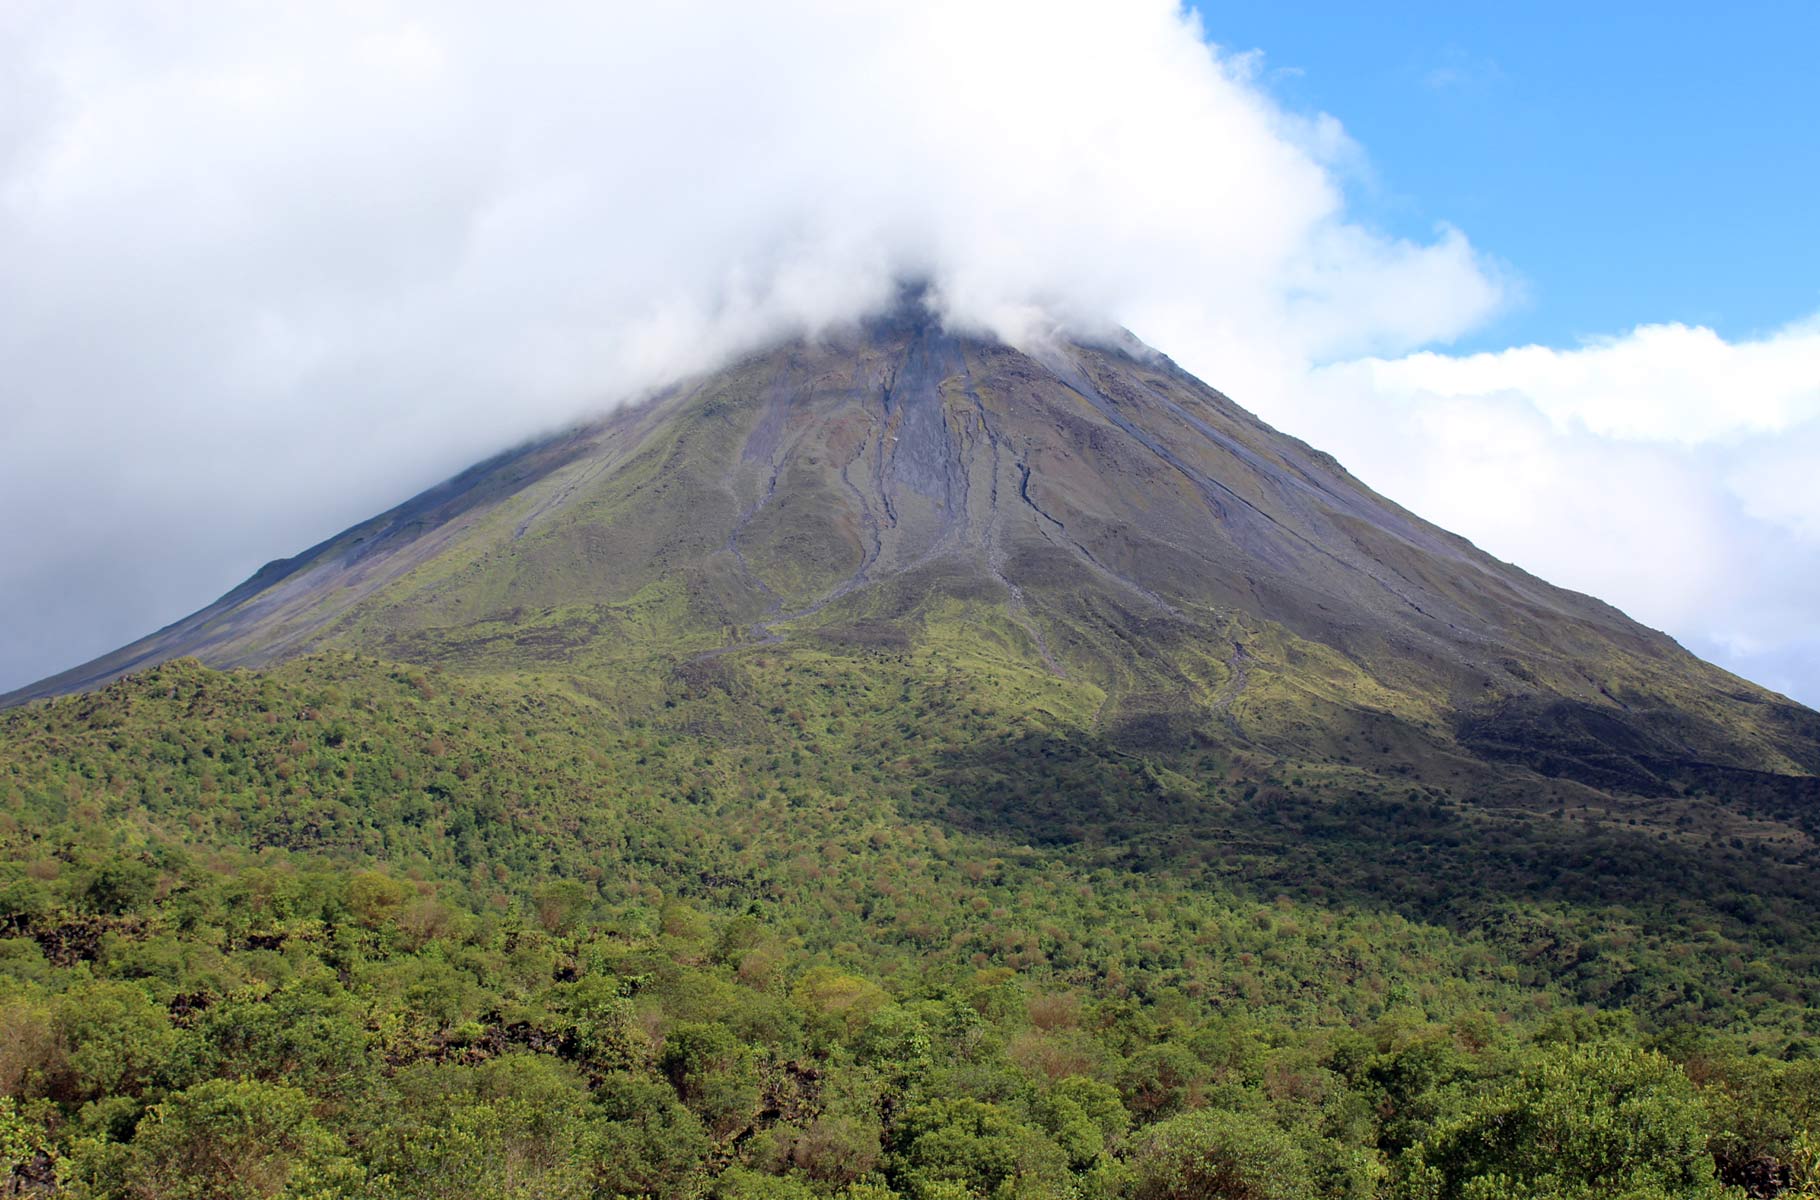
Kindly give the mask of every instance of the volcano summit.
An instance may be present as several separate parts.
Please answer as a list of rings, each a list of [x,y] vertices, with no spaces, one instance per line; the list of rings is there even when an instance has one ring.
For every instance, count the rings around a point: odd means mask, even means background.
[[[328,648],[479,674],[531,670],[627,683],[657,674],[730,678],[752,654],[954,654],[1052,678],[1056,712],[1114,743],[1136,747],[1223,744],[1295,760],[1391,764],[1443,778],[1553,777],[1604,790],[1660,796],[1721,779],[1778,794],[1810,795],[1820,764],[1820,716],[1712,667],[1600,601],[1548,585],[1383,499],[1323,453],[1276,431],[1126,334],[1097,343],[1056,340],[1027,350],[948,331],[913,297],[888,316],[818,338],[776,346],[583,427],[512,450],[293,558],[274,562],[210,607],[120,651],[12,694],[9,703],[79,689],[181,655],[218,667],[257,666]]]

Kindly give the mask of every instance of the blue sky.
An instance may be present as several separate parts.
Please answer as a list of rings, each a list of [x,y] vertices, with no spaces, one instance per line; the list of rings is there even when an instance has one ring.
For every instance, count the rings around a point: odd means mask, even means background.
[[[1820,238],[1813,229],[1820,188],[1820,2],[1748,0],[1731,4],[1532,1],[1511,5],[1407,0],[1400,3],[1200,4],[1209,39],[1229,50],[1262,50],[1261,83],[1291,109],[1333,113],[1365,151],[1376,178],[1354,187],[1354,211],[1390,232],[1426,238],[1438,220],[1462,227],[1479,249],[1509,264],[1526,294],[1507,314],[1470,334],[1455,349],[1490,349],[1531,341],[1560,346],[1645,323],[1677,321],[1710,326],[1727,338],[1747,337],[1820,310]]]

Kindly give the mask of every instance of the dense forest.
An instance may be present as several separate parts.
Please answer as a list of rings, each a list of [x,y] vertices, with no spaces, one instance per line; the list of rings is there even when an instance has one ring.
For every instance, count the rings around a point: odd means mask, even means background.
[[[1200,748],[1137,753],[1064,728],[1009,675],[798,651],[722,673],[714,663],[624,688],[552,677],[486,681],[350,656],[309,657],[257,674],[177,661],[94,692],[0,714],[0,1162],[14,1191],[78,1197],[668,1197],[952,1200],[1021,1197],[1820,1197],[1820,1036],[1812,866],[1707,829],[1698,798],[1642,826],[1596,812],[1471,803],[1442,789]]]

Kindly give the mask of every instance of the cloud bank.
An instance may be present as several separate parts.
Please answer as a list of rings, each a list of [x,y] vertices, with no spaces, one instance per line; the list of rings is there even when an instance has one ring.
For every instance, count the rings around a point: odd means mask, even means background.
[[[1679,632],[1780,655],[1783,627],[1745,611],[1726,539],[1738,529],[1794,531],[1814,511],[1763,481],[1814,460],[1732,453],[1771,427],[1712,425],[1716,393],[1675,390],[1681,440],[1653,440],[1648,347],[1565,391],[1541,364],[1594,351],[1454,359],[1410,353],[1478,327],[1508,296],[1500,271],[1452,228],[1415,243],[1379,235],[1347,214],[1343,185],[1363,156],[1336,121],[1284,112],[1253,82],[1254,59],[1217,50],[1171,0],[883,4],[782,0],[764,5],[551,3],[502,19],[492,5],[330,3],[85,6],[23,3],[0,11],[0,454],[0,689],[72,664],[204,604],[267,559],[299,549],[516,439],[604,407],[768,338],[837,322],[884,302],[901,276],[933,279],[949,318],[1017,339],[1056,321],[1119,321],[1277,422],[1349,458],[1369,481],[1541,572],[1588,587],[1530,550],[1550,546],[1546,522],[1614,497],[1608,450],[1658,491],[1711,497],[1689,601],[1663,617],[1615,585],[1605,596]],[[1376,413],[1422,437],[1421,447],[1496,458],[1514,484],[1575,478],[1559,499],[1518,501],[1535,518],[1520,537],[1479,505],[1430,502],[1450,480],[1445,465],[1387,454]],[[1533,430],[1556,475],[1510,456],[1502,427],[1467,416],[1502,406]],[[1767,375],[1799,375],[1799,344]],[[1648,503],[1618,505],[1644,527]]]
[[[1349,467],[1407,506],[1550,580],[1606,598],[1645,622],[1670,631],[1701,655],[1809,703],[1820,701],[1820,358],[1820,320],[1807,320],[1754,340],[1727,342],[1709,329],[1655,324],[1567,351],[1531,346],[1461,358],[1426,351],[1394,359],[1368,358],[1321,367],[1281,388],[1271,415],[1291,428],[1312,430],[1342,450]]]

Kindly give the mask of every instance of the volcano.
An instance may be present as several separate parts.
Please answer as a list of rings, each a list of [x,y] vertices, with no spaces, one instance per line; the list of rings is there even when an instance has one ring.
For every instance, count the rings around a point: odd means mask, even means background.
[[[132,1170],[153,1182],[91,1195],[171,1195],[165,1162],[235,1164],[274,1105],[318,1122],[274,1153],[321,1145],[335,1194],[460,1194],[502,1162],[507,1194],[850,1198],[1472,1195],[1482,1178],[1511,1196],[1593,1195],[1544,1182],[1511,1190],[1502,1163],[1568,1165],[1606,1183],[1625,1154],[1658,1196],[1771,1194],[1808,1160],[1773,1132],[1813,1094],[1820,938],[1820,715],[1730,675],[1597,600],[1549,585],[1411,514],[1127,336],[1009,345],[949,328],[913,299],[880,318],[770,347],[591,422],[513,449],[250,579],[209,607],[115,653],[13,695],[0,734],[0,1119],[40,1113],[81,1135],[27,1183]],[[1268,1185],[1194,1173],[1233,1128]],[[1660,1138],[1610,1139],[1632,1111]]]
[[[169,659],[191,655],[214,667],[257,667],[327,649],[472,673],[540,672],[634,695],[652,677],[722,678],[753,655],[945,655],[1048,678],[1057,699],[1045,716],[1124,746],[1220,744],[1298,761],[1363,762],[1465,778],[1552,778],[1607,791],[1660,795],[1719,780],[1810,796],[1820,771],[1820,715],[1718,669],[1601,601],[1547,584],[1377,495],[1328,455],[1274,429],[1128,335],[1020,347],[949,330],[914,296],[887,315],[818,337],[774,346],[590,423],[510,450],[295,557],[271,563],[211,606],[123,649],[4,697],[9,704],[88,688]]]

